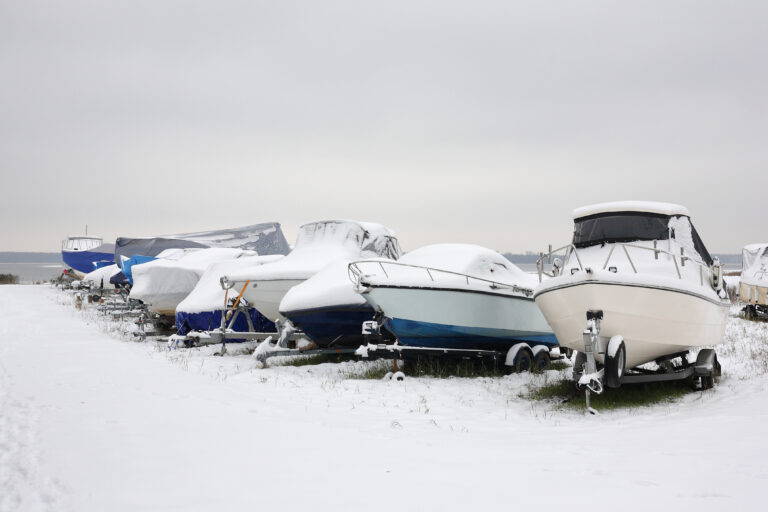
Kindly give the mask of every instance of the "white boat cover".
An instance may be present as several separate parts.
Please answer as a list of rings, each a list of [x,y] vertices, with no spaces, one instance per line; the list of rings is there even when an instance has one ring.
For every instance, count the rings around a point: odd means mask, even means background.
[[[80,281],[89,283],[93,286],[97,287],[114,288],[114,285],[110,285],[110,278],[120,272],[120,268],[115,264],[110,265],[99,268],[85,275]]]
[[[378,257],[397,259],[400,254],[400,249],[394,233],[383,225],[344,220],[333,220],[309,223],[301,226],[294,249],[285,258],[267,265],[261,265],[226,275],[230,281],[294,279],[306,280],[333,262],[345,260]]]
[[[759,244],[751,244],[744,247],[742,253],[742,267],[741,282],[749,285],[758,286],[768,286],[768,243],[763,243]]]
[[[269,263],[273,263],[285,257],[281,255],[268,255],[264,256],[245,256],[237,259],[217,262],[210,265],[203,274],[192,291],[176,307],[176,312],[195,313],[210,312],[224,309],[225,298],[226,294],[220,283],[220,278],[231,273],[235,273],[244,269],[248,269]],[[240,288],[230,290],[228,297],[237,296]]]
[[[460,289],[478,289],[487,290],[488,282],[466,279],[467,276],[497,283],[512,287],[520,287],[532,290],[538,283],[537,277],[522,270],[496,251],[478,245],[446,243],[426,246],[407,253],[395,263],[388,265],[384,262],[383,269],[377,268],[378,264],[367,262],[360,262],[358,266],[366,275],[365,281],[371,284],[426,287],[439,287],[454,286]],[[424,268],[453,273],[428,272]]]
[[[204,249],[168,249],[159,254],[157,259],[133,266],[132,271],[134,283],[129,297],[144,301],[152,310],[164,313],[174,312],[179,302],[194,289],[200,278],[211,265],[218,262],[257,255],[254,251],[230,248],[208,248]]]

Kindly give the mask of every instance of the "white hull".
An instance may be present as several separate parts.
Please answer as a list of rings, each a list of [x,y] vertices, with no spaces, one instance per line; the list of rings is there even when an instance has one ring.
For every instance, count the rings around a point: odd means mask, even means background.
[[[386,317],[425,323],[512,332],[524,332],[536,335],[547,334],[553,332],[532,300],[508,295],[450,290],[414,288],[374,287],[363,295],[374,308],[380,308]]]
[[[253,307],[269,320],[284,320],[284,318],[279,312],[279,305],[285,295],[289,289],[305,281],[305,279],[278,279],[274,280],[267,280],[253,281],[249,282],[242,297]],[[230,292],[230,297],[236,296],[242,288],[237,284]]]
[[[537,290],[535,300],[552,327],[561,345],[579,351],[584,351],[582,334],[586,326],[586,311],[591,310],[602,310],[604,315],[600,325],[600,336],[609,338],[615,335],[624,336],[628,369],[667,355],[684,351],[690,348],[715,345],[722,342],[729,304],[718,299],[712,294],[712,299],[670,288],[644,286],[637,284],[623,284],[619,281],[586,280],[563,276],[549,281],[546,286]],[[602,363],[602,356],[597,356],[598,361]]]

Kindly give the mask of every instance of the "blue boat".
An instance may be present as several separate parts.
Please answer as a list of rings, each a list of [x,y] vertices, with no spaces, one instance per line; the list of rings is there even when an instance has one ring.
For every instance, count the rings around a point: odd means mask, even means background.
[[[115,245],[110,243],[103,243],[103,239],[99,237],[79,236],[72,236],[63,241],[61,251],[63,264],[75,271],[76,275],[82,277],[96,269],[114,263],[114,257]]]
[[[319,347],[359,346],[365,342],[362,327],[363,322],[376,319],[376,311],[354,289],[348,275],[349,260],[342,260],[332,264],[300,284],[290,289],[280,303],[280,314],[287,318],[294,326],[298,328]],[[394,340],[393,336],[387,331],[382,333],[386,339]]]

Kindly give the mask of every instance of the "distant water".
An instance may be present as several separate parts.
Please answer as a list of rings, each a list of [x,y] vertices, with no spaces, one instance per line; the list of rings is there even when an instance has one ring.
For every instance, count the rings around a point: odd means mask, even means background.
[[[62,263],[49,263],[0,263],[0,274],[12,274],[18,276],[20,281],[25,283],[48,280],[58,277],[64,268]]]

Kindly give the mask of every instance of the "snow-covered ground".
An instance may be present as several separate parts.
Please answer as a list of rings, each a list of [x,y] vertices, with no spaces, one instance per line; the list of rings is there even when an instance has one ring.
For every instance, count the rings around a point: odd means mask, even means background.
[[[469,379],[408,378],[403,382],[350,379],[371,363],[357,362],[296,367],[280,366],[261,368],[248,354],[213,357],[215,349],[171,350],[150,342],[126,342],[94,311],[76,311],[69,295],[44,286],[0,286],[0,511],[275,510],[510,510],[522,507],[629,510],[764,510],[768,495],[768,450],[764,441],[768,415],[768,323],[750,323],[733,317],[729,322],[726,344],[718,349],[725,374],[714,390],[691,394],[673,404],[606,413],[593,417],[520,398],[532,380],[557,377],[557,373]]]

